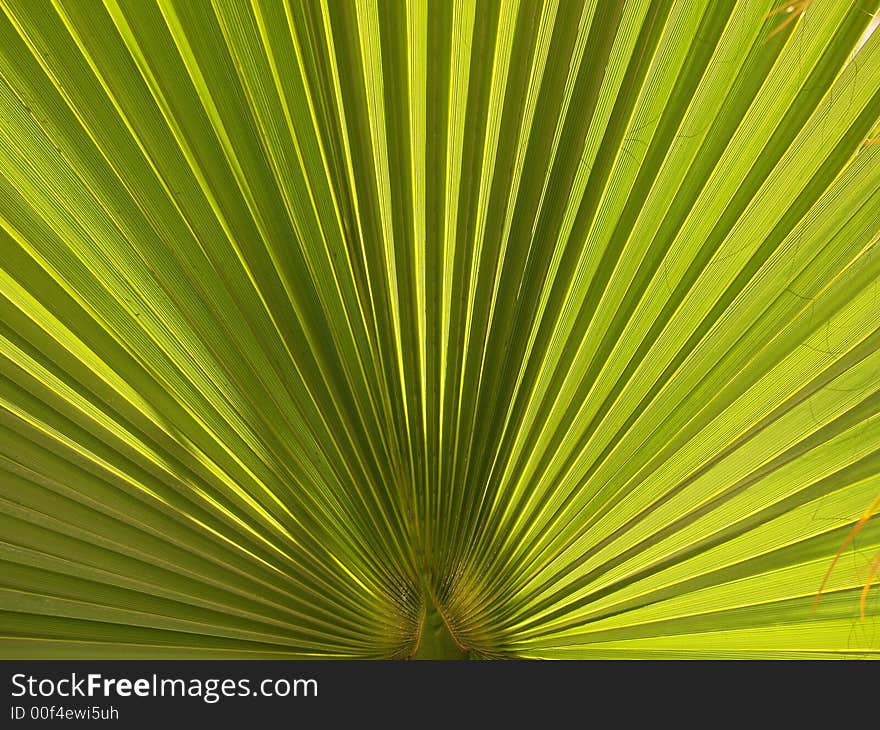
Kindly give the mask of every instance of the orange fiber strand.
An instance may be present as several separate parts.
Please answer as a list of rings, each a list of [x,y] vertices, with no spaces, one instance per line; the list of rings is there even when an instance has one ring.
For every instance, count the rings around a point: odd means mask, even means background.
[[[871,587],[875,578],[880,570],[880,552],[877,552],[873,561],[869,575],[860,597],[860,615],[863,621],[865,617],[867,598]]]
[[[821,584],[814,601],[814,610],[818,605],[825,587],[835,567],[846,548],[851,544],[857,535],[874,514],[880,506],[880,496],[878,496],[870,505],[850,532],[838,550],[833,559],[824,576]]]
[[[768,18],[780,13],[785,12],[790,15],[766,37],[765,42],[783,30],[803,14],[811,2],[811,0],[798,0],[800,1],[786,3],[768,12],[766,16]]]

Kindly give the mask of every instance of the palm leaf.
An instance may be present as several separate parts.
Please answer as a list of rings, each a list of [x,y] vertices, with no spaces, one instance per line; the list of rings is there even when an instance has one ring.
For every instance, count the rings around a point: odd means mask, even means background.
[[[878,651],[873,593],[859,622],[859,598],[880,540],[880,520],[866,519],[834,568],[818,606],[814,599],[835,552],[880,491],[880,256],[879,38],[876,0],[813,0],[779,8],[764,0],[405,1],[253,0],[2,0],[0,20],[0,362],[0,653],[6,657],[396,657],[408,656],[639,657],[870,656]]]

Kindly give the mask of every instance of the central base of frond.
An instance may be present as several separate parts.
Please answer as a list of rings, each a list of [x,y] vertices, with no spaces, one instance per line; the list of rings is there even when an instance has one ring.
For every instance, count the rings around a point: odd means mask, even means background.
[[[410,658],[414,659],[439,660],[468,659],[468,652],[458,645],[430,595],[425,595],[424,605],[425,611],[420,632],[419,642],[415,652]]]

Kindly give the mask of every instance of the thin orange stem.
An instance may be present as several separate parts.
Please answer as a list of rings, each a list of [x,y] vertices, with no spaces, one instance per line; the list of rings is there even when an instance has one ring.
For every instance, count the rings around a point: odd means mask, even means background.
[[[861,530],[880,507],[880,495],[868,506],[854,527],[847,536],[835,555],[824,576],[816,596],[814,600],[813,609],[817,608],[825,587],[835,567],[846,548],[850,545]]]
[[[878,552],[875,557],[867,580],[860,597],[860,616],[863,621],[865,618],[867,598],[874,579],[880,571],[880,552]]]
[[[821,584],[814,601],[814,611],[818,605],[825,587],[835,567],[846,548],[848,547],[870,518],[870,515],[866,516],[863,515],[840,547],[834,557],[824,576]]]
[[[803,14],[812,0],[799,0],[799,1],[786,3],[768,12],[765,17],[768,18],[783,12],[789,13],[789,16],[764,39],[764,44],[783,30]]]
[[[793,13],[798,12],[798,13],[803,12],[812,0],[792,0],[794,1],[784,3],[769,11],[764,17],[768,18],[780,13],[785,12]]]

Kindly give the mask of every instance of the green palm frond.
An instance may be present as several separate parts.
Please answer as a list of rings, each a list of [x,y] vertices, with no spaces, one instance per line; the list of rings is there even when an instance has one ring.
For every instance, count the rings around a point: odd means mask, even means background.
[[[878,0],[812,0],[777,9],[769,0],[0,0],[0,403],[0,656],[11,657],[685,657],[868,656],[880,651],[873,595],[860,622],[858,599],[880,540],[880,520],[868,520],[835,567],[818,607],[814,600],[833,555],[880,490],[880,144],[880,33],[872,33]]]

